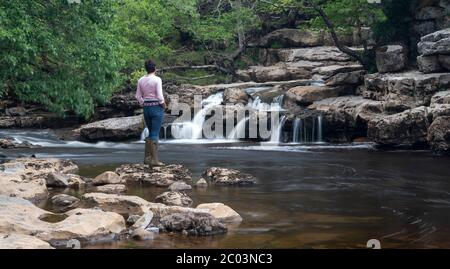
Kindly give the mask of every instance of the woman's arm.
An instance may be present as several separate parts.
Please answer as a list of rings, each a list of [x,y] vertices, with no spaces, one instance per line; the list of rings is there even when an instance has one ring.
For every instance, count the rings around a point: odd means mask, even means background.
[[[140,84],[139,80],[137,84],[137,88],[136,92],[135,97],[142,106],[144,102],[143,98],[143,94],[141,90]]]
[[[160,104],[165,105],[165,101],[163,93],[162,84],[162,80],[160,79],[158,79],[157,86],[157,97],[159,101],[160,99]]]

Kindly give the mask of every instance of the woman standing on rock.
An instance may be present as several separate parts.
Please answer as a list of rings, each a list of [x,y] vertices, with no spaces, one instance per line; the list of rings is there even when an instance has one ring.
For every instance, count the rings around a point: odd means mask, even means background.
[[[145,63],[145,68],[148,74],[140,79],[137,84],[136,98],[143,107],[145,122],[149,132],[149,136],[145,140],[145,154],[144,163],[153,166],[161,166],[165,164],[159,162],[158,157],[157,148],[160,130],[163,120],[166,105],[162,89],[162,82],[161,78],[155,75],[156,71],[156,67],[152,60],[147,60]]]

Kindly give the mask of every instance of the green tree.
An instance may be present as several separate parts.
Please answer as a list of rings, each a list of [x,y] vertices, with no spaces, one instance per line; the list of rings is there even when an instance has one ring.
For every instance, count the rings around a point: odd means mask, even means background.
[[[113,0],[96,1],[94,0],[71,4],[67,1],[59,0],[36,0],[30,1],[12,0],[0,1],[0,95],[13,97],[21,101],[42,104],[50,110],[62,115],[70,111],[86,118],[91,116],[96,105],[106,103],[121,82],[119,71],[122,64],[118,52],[120,45],[109,29],[114,13]]]

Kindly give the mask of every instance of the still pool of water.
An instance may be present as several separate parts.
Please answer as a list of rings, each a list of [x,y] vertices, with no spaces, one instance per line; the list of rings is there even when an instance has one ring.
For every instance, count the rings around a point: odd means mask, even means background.
[[[380,240],[383,248],[450,248],[450,157],[435,156],[425,151],[378,151],[371,149],[370,145],[335,146],[323,144],[319,145],[295,145],[277,146],[254,144],[189,144],[163,143],[160,147],[162,160],[167,163],[180,163],[186,165],[192,172],[195,181],[207,167],[217,166],[238,169],[255,175],[258,180],[256,186],[243,188],[210,186],[207,190],[194,189],[191,193],[195,205],[207,202],[223,202],[241,214],[244,220],[241,224],[230,228],[228,234],[209,237],[187,237],[179,235],[161,234],[147,242],[123,241],[91,246],[91,248],[365,248],[368,240],[374,238]],[[79,165],[81,175],[94,176],[104,171],[113,169],[123,163],[139,163],[143,157],[143,143],[122,143],[112,147],[86,146],[56,146],[33,149],[10,150],[7,154],[11,157],[33,153],[38,157],[54,157],[74,159]],[[165,189],[149,187],[130,187],[127,193],[140,196],[150,201]]]

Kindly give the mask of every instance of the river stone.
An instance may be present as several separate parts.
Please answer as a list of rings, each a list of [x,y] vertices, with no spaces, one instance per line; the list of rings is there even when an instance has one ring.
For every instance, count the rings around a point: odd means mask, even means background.
[[[430,126],[428,130],[428,134],[427,139],[431,146],[432,150],[438,153],[450,153],[450,116],[441,116],[436,118]]]
[[[78,166],[70,160],[63,160],[51,158],[44,159],[32,158],[17,158],[19,159],[12,160],[2,165],[9,165],[13,166],[16,165],[21,167],[25,167],[27,171],[23,171],[30,175],[46,175],[52,172],[56,172],[64,174],[74,173],[78,172]]]
[[[170,192],[165,192],[157,196],[155,199],[156,202],[165,204],[171,206],[179,206],[188,207],[192,206],[193,202],[191,198],[184,193],[179,192],[175,191],[168,191]]]
[[[117,184],[120,184],[125,182],[117,173],[109,171],[107,171],[95,177],[92,182],[95,185]]]
[[[60,194],[53,196],[51,199],[52,204],[56,205],[56,206],[68,208],[71,207],[71,208],[75,207],[79,204],[80,200],[77,198],[69,195],[63,194]]]
[[[192,189],[192,186],[183,182],[174,182],[174,183],[170,185],[168,189],[171,191],[179,191],[177,192],[187,191]]]
[[[82,196],[82,201],[86,204],[91,207],[98,207],[106,211],[110,211],[118,213],[122,215],[141,215],[145,213],[149,208],[150,202],[147,201],[137,196],[119,195],[115,194],[97,193],[87,193]]]
[[[142,164],[124,164],[116,169],[115,172],[120,175],[122,179],[126,180],[127,183],[142,183],[162,187],[167,187],[176,182],[191,182],[192,180],[190,172],[187,168],[182,165],[177,165],[175,164],[158,167],[155,167],[151,170],[148,165]]]
[[[198,188],[207,188],[208,186],[208,185],[207,181],[203,178],[202,178],[198,180],[195,185]]]
[[[177,232],[184,233],[188,235],[197,235],[202,236],[209,235],[222,234],[227,232],[226,226],[219,221],[219,220],[208,213],[198,212],[186,212],[182,213],[176,213],[167,215],[161,218],[159,225],[159,229],[164,232]]]
[[[411,146],[426,142],[428,128],[429,126],[427,118],[427,107],[419,107],[392,115],[375,118],[368,123],[368,137],[370,140],[383,145],[404,145]]]
[[[217,185],[237,185],[239,186],[252,185],[256,183],[256,178],[250,174],[244,173],[234,169],[221,168],[217,167],[210,167],[203,173],[203,177],[209,179],[213,183]]]
[[[96,190],[96,192],[106,193],[115,194],[123,193],[127,191],[127,187],[123,184],[106,184],[108,185],[97,186],[95,190]]]
[[[242,222],[242,218],[238,213],[228,206],[221,203],[204,203],[206,204],[201,204],[196,207],[199,209],[207,209],[209,213],[215,217],[220,221],[224,222],[225,223],[237,223]]]
[[[132,225],[140,218],[142,217],[139,215],[129,215],[129,216],[126,221],[127,226],[128,225]]]
[[[112,239],[118,236],[125,228],[125,221],[121,215],[111,212],[105,212],[100,210],[88,209],[76,209],[66,212],[67,218],[57,223],[52,223],[41,220],[43,216],[53,215],[53,213],[44,210],[37,207],[27,200],[0,195],[0,233],[11,233],[11,232],[30,235],[50,243],[53,246],[65,246],[66,242],[71,239],[76,239],[88,243],[94,243],[99,240]]]
[[[33,236],[24,234],[12,233],[4,234],[6,233],[0,233],[0,249],[54,249],[49,243],[39,239]]]
[[[143,130],[142,123],[143,118],[141,114],[136,116],[112,118],[91,123],[83,125],[79,128],[80,137],[82,140],[91,142],[96,141],[122,141],[131,139],[138,138]]]

